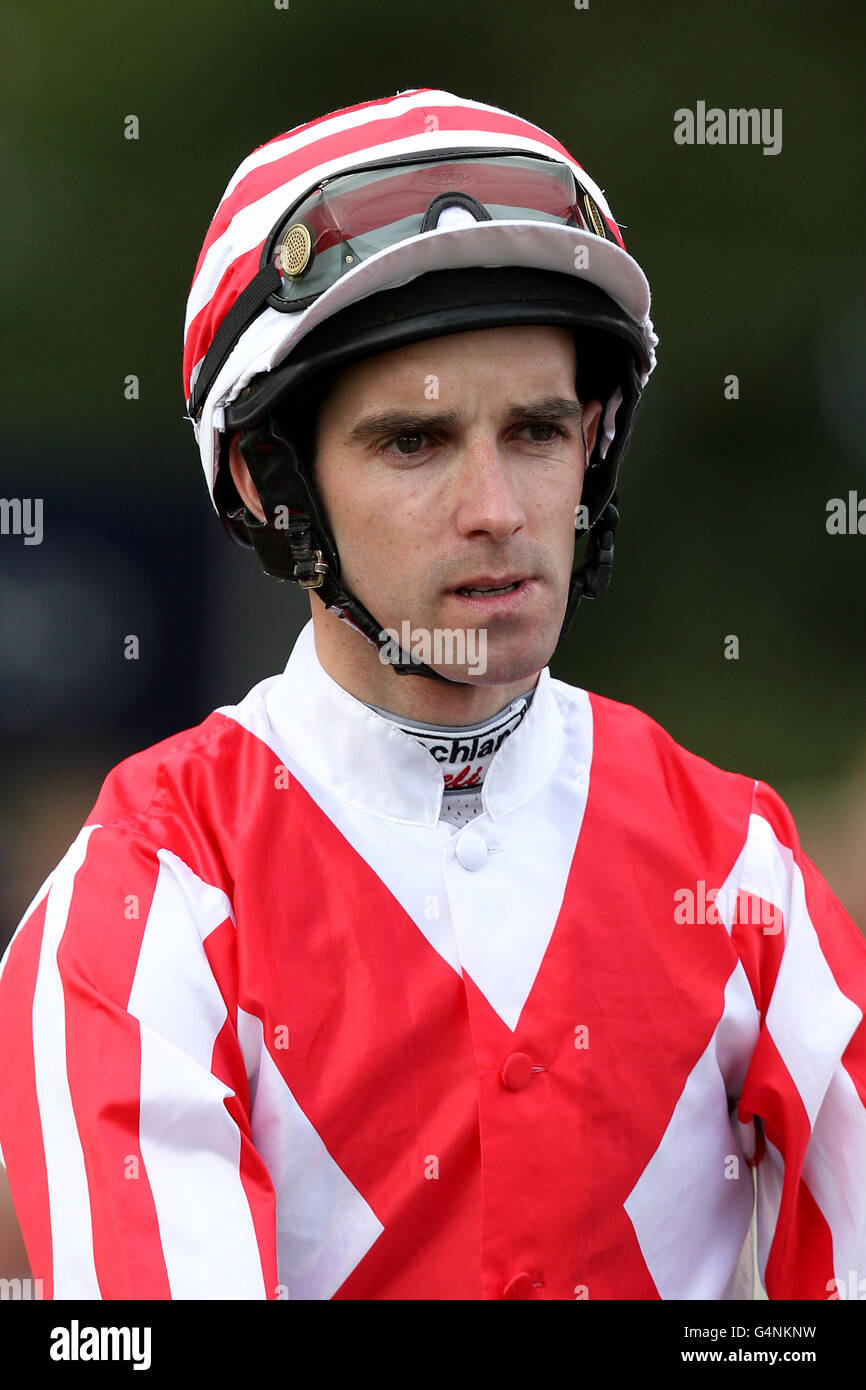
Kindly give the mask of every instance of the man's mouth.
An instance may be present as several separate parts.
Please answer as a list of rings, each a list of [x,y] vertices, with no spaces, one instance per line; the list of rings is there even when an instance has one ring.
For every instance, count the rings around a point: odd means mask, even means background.
[[[504,594],[515,591],[522,583],[522,579],[505,580],[497,582],[485,578],[456,588],[456,592],[469,597],[487,596]]]

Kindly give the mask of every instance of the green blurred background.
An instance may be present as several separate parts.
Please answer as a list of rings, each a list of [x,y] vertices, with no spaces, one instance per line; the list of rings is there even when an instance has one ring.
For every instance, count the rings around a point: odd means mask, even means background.
[[[1,944],[91,808],[104,774],[120,758],[201,718],[284,665],[308,600],[262,575],[254,556],[230,545],[210,508],[182,398],[179,364],[186,295],[205,230],[229,177],[245,154],[274,135],[336,108],[414,87],[440,87],[515,111],[555,134],[606,191],[627,243],[649,276],[660,352],[623,470],[617,557],[611,590],[580,610],[553,674],[646,710],[687,747],[722,766],[768,780],[791,805],[808,851],[861,926],[866,925],[865,536],[826,533],[828,499],[866,493],[863,435],[866,281],[863,251],[863,9],[856,3],[627,4],[622,0],[533,4],[351,4],[346,0],[245,1],[50,5],[3,4],[2,141],[2,495],[44,498],[44,543],[0,535]],[[783,109],[782,152],[766,156],[758,146],[677,146],[674,110],[707,106]],[[126,635],[140,636],[139,660],[124,660]],[[126,375],[140,377],[140,399],[124,399]],[[739,376],[739,400],[725,400],[724,378]],[[724,659],[727,635],[739,636],[739,660]],[[138,116],[139,140],[123,138],[126,116]]]

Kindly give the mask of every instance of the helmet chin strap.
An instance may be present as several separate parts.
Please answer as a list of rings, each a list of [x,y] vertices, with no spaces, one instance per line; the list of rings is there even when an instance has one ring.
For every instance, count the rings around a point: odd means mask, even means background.
[[[551,657],[560,646],[582,598],[596,598],[609,583],[613,565],[615,532],[620,517],[614,499],[606,505],[590,536],[585,560],[572,575],[564,619]],[[393,647],[394,639],[348,591],[340,587],[336,604],[328,603],[328,609],[347,622],[381,650],[387,644]],[[400,649],[401,659],[395,662],[389,655],[387,662],[398,675],[413,674],[451,683],[464,683],[444,675]],[[366,624],[367,618],[372,626],[372,632]]]
[[[319,499],[297,451],[273,415],[240,431],[239,444],[266,518],[262,522],[244,506],[229,513],[231,519],[243,523],[267,573],[280,580],[291,580],[316,592],[328,610],[347,623],[382,653],[387,646],[389,655],[382,660],[399,675],[413,674],[438,681],[462,684],[407,654],[371,612],[342,584],[339,554]],[[572,573],[564,618],[553,653],[559,649],[582,598],[596,599],[609,584],[613,564],[615,534],[619,518],[615,488],[618,466],[628,441],[628,433],[617,435],[604,458],[592,461],[585,475],[583,493],[591,520],[585,559]],[[641,392],[635,371],[625,389],[626,401],[636,406]],[[399,660],[393,658],[395,644],[400,652]],[[586,439],[581,428],[586,453]]]
[[[342,585],[339,555],[313,485],[307,476],[295,448],[273,416],[240,432],[239,444],[266,517],[261,522],[244,507],[229,515],[244,522],[266,572],[281,580],[291,579],[303,588],[314,590],[329,611],[350,625],[381,652],[386,646],[393,651],[393,638],[361,602]],[[386,660],[398,674],[413,673],[439,681],[450,680],[422,662],[416,661],[400,648],[400,660]]]

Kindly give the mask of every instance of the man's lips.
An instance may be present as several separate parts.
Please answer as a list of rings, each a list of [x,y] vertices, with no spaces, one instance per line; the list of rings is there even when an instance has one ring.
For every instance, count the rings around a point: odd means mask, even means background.
[[[449,596],[463,606],[475,609],[476,613],[483,613],[490,617],[508,614],[518,609],[538,591],[536,577],[504,577],[496,581],[491,577],[484,576],[449,591]],[[477,592],[490,589],[492,592]]]
[[[461,593],[466,590],[500,590],[519,585],[529,580],[530,576],[514,574],[508,574],[498,577],[486,575],[472,577],[464,580],[450,592]]]

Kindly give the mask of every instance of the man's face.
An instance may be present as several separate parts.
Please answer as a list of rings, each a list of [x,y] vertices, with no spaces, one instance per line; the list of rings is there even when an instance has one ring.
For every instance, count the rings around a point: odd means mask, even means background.
[[[563,621],[575,546],[575,522],[586,462],[575,382],[577,353],[568,329],[521,325],[464,332],[425,341],[372,357],[341,371],[323,403],[318,422],[315,479],[338,545],[345,583],[382,625],[399,634],[406,620],[413,631],[462,630],[468,635],[464,650],[476,659],[456,663],[428,662],[450,678],[482,685],[506,685],[537,673],[551,657]],[[582,421],[591,453],[601,407],[595,401],[584,406]],[[512,585],[508,593],[484,595],[464,590]],[[485,670],[476,658],[484,642]],[[356,645],[361,639],[339,624]]]

